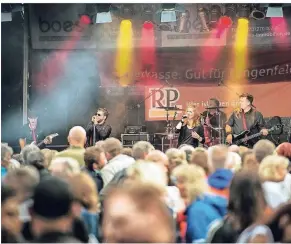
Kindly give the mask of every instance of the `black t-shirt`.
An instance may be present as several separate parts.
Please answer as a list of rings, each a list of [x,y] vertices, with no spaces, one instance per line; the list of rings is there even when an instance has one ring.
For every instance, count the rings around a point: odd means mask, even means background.
[[[176,133],[180,133],[179,135],[178,142],[178,146],[185,144],[191,145],[194,147],[198,147],[199,143],[200,142],[196,139],[192,137],[192,131],[195,131],[202,139],[201,143],[203,144],[205,141],[204,133],[204,129],[202,125],[197,126],[191,129],[189,129],[187,125],[183,125],[180,130],[177,130],[176,128]]]
[[[22,129],[21,135],[20,138],[25,139],[26,139],[26,145],[27,145],[33,142],[34,141],[33,138],[32,130],[30,129],[29,124],[25,124]],[[38,143],[43,140],[45,139],[45,137],[43,133],[39,128],[38,126],[35,131],[35,134],[37,142]]]

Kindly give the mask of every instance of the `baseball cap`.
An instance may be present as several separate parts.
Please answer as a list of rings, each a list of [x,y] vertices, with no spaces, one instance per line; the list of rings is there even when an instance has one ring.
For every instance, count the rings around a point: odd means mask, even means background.
[[[52,176],[40,182],[38,186],[36,187],[33,198],[34,202],[32,208],[33,212],[37,215],[47,219],[53,219],[65,216],[69,214],[71,209],[72,204],[74,199],[73,194],[69,186],[66,182],[61,179]]]

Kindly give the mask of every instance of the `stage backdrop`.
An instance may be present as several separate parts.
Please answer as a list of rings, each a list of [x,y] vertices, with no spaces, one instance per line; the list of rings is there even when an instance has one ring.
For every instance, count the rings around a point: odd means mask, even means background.
[[[235,91],[251,93],[254,97],[254,104],[260,112],[261,111],[264,117],[270,117],[274,116],[287,117],[291,117],[291,82],[279,82],[277,83],[267,83],[263,85],[256,84],[240,86],[231,86],[227,87],[223,86],[185,87],[166,87],[162,89],[158,87],[147,87],[145,90],[145,97],[153,94],[150,98],[146,100],[145,107],[145,111],[146,115],[145,118],[147,121],[166,120],[166,110],[157,108],[158,107],[168,106],[172,107],[176,106],[181,109],[185,110],[188,103],[189,104],[195,104],[202,113],[208,105],[207,102],[209,98],[214,97],[219,99],[221,103],[220,106],[226,106],[227,108],[223,110],[229,115],[233,110],[239,106],[239,98]],[[178,111],[177,119],[181,119],[181,115],[185,112],[181,111]],[[174,112],[170,112],[170,119],[173,119]]]

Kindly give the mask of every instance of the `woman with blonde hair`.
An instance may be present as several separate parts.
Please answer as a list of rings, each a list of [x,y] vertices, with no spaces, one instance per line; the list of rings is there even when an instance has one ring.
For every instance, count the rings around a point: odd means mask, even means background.
[[[191,145],[194,147],[198,147],[199,143],[204,144],[205,140],[204,133],[204,129],[202,125],[201,126],[200,114],[196,106],[192,105],[188,105],[186,111],[186,115],[183,116],[181,121],[177,124],[175,132],[180,134],[179,135],[178,142],[178,147],[183,144],[186,144]]]
[[[211,195],[207,193],[208,189],[207,183],[205,180],[206,176],[204,170],[200,166],[194,165],[180,165],[173,170],[172,177],[180,191],[182,197],[185,201],[187,206],[186,213],[187,217],[186,242],[191,243],[199,241],[200,242],[205,240],[207,233],[209,225],[215,220],[223,218],[226,213],[227,204],[227,200],[219,196]]]
[[[265,193],[265,197],[267,202],[270,207],[274,209],[291,199],[291,184],[290,180],[288,176],[287,168],[289,163],[288,159],[284,157],[275,155],[271,155],[264,158],[259,167],[259,175],[263,183],[263,188]]]

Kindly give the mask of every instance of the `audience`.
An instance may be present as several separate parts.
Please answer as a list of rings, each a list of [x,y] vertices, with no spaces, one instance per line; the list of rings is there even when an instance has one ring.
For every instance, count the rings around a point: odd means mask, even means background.
[[[36,145],[26,145],[19,154],[13,154],[13,150],[5,143],[1,143],[1,200],[2,222],[1,231],[3,243],[28,242],[48,243],[69,242],[73,243],[128,242],[167,242],[254,243],[267,243],[272,242],[285,243],[291,241],[291,218],[290,214],[291,190],[291,176],[289,172],[291,152],[291,143],[283,143],[278,146],[267,140],[260,140],[252,150],[245,147],[218,145],[212,146],[206,149],[183,145],[179,148],[170,148],[165,153],[155,149],[151,143],[144,141],[137,142],[132,148],[124,148],[117,138],[109,138],[85,149],[86,133],[82,127],[76,126],[70,130],[68,137],[70,147],[62,152],[46,149],[40,150]]]

